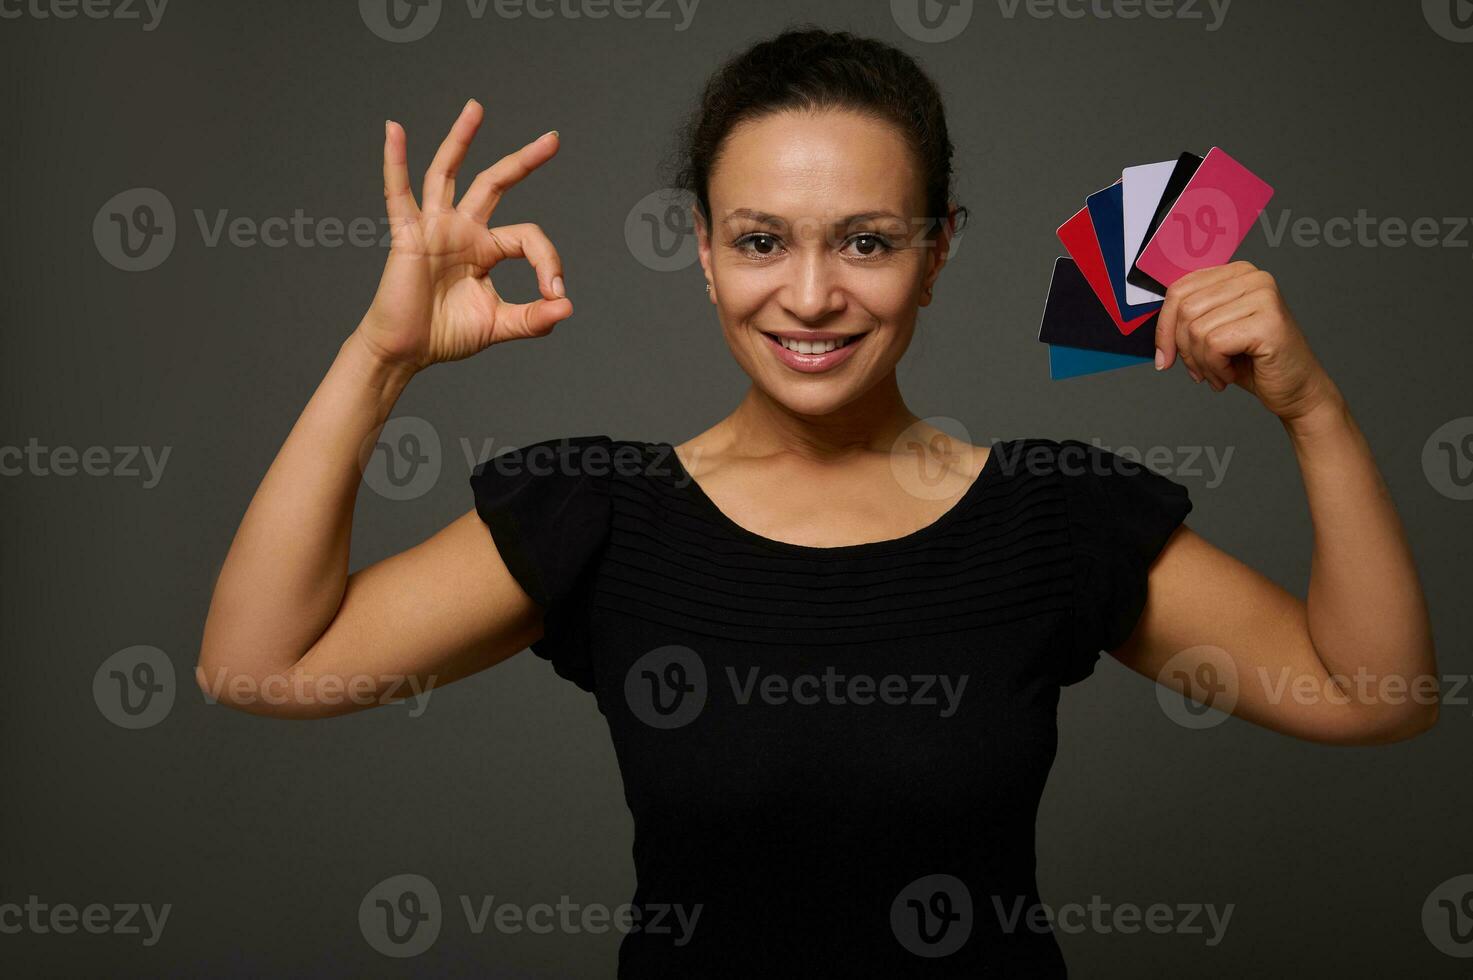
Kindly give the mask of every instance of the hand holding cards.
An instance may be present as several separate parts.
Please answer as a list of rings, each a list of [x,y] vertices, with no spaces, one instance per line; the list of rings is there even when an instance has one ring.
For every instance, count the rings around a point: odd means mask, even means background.
[[[1272,188],[1216,146],[1204,158],[1184,152],[1178,160],[1126,168],[1120,180],[1087,198],[1086,206],[1058,228],[1058,235],[1070,257],[1057,259],[1038,340],[1050,345],[1050,376],[1056,380],[1150,362],[1154,355],[1155,322],[1168,286],[1190,271],[1227,264],[1272,195]]]

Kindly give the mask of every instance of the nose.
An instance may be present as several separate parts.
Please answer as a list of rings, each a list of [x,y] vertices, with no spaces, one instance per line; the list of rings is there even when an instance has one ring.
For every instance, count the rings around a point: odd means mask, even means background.
[[[822,321],[844,308],[844,295],[837,273],[824,249],[806,249],[801,252],[797,260],[789,265],[793,277],[780,292],[780,300],[785,310],[796,319],[809,323]]]

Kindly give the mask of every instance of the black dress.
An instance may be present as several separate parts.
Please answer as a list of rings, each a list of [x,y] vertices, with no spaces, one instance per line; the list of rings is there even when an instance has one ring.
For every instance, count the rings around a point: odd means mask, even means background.
[[[976,480],[952,508],[930,525],[898,539],[823,549],[770,540],[725,517],[687,473],[670,445],[587,436],[551,440],[483,461],[470,477],[477,508],[510,572],[544,611],[544,637],[531,646],[559,675],[594,695],[609,727],[633,821],[637,886],[619,953],[618,977],[1064,977],[1066,972],[1055,938],[1039,915],[1034,846],[1035,813],[1056,750],[1058,689],[1090,676],[1102,650],[1118,648],[1131,633],[1146,600],[1147,568],[1192,507],[1184,487],[1103,449],[1075,441],[1017,440],[996,443]]]

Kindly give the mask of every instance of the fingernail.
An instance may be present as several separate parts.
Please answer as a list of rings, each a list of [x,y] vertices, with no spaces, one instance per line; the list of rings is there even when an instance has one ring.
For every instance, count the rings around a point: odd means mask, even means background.
[[[563,277],[559,275],[554,277],[551,284],[552,290],[556,296],[562,298],[566,296]]]
[[[1195,383],[1200,383],[1202,380],[1202,376],[1198,374],[1195,370],[1190,367],[1187,367],[1187,371],[1189,375]]]
[[[1156,348],[1155,353],[1154,365],[1156,370],[1162,370],[1165,366],[1165,357],[1164,353],[1160,348]]]
[[[547,136],[553,136],[555,137],[559,135],[558,130],[551,130],[544,134],[542,138],[544,138]]]

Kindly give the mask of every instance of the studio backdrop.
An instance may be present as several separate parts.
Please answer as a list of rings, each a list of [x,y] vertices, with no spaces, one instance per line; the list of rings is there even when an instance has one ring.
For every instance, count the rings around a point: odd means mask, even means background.
[[[459,107],[474,96],[486,109],[466,174],[555,128],[561,151],[503,201],[497,223],[537,222],[558,246],[576,313],[543,340],[502,345],[418,376],[385,426],[358,493],[351,558],[354,569],[417,544],[473,505],[467,478],[478,460],[549,437],[590,434],[680,443],[725,416],[747,390],[706,297],[687,200],[671,188],[676,135],[713,67],[741,47],[801,21],[882,39],[915,56],[941,87],[956,152],[956,199],[971,211],[899,372],[910,408],[978,446],[1023,436],[1081,440],[1141,461],[1191,491],[1191,527],[1298,594],[1306,586],[1313,535],[1284,427],[1236,387],[1219,395],[1149,365],[1055,381],[1038,335],[1064,222],[1126,167],[1224,147],[1274,187],[1237,254],[1272,272],[1317,354],[1346,395],[1398,505],[1421,571],[1437,640],[1443,713],[1432,733],[1397,744],[1352,750],[1289,739],[1216,712],[1207,715],[1111,660],[1062,695],[1058,755],[1040,809],[1038,883],[1074,976],[1461,977],[1473,962],[1472,728],[1473,393],[1473,191],[1470,187],[1473,8],[1463,0],[953,0],[488,0],[206,3],[201,0],[0,0],[0,64],[4,85],[3,297],[0,649],[7,669],[0,732],[0,972],[7,976],[612,977],[621,931],[610,923],[634,890],[631,820],[605,723],[592,699],[530,653],[414,699],[315,723],[261,719],[213,705],[194,680],[209,596],[245,505],[313,390],[372,299],[389,245],[379,173],[386,117],[405,125],[414,184]],[[535,298],[531,268],[507,262],[493,276],[511,300]],[[408,946],[374,913],[386,895],[420,933]]]

